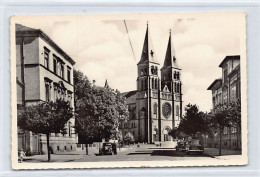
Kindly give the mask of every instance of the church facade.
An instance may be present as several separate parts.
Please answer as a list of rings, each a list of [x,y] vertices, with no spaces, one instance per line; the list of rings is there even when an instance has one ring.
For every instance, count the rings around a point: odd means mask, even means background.
[[[160,69],[160,64],[157,59],[156,53],[153,46],[148,25],[147,26],[141,58],[137,65],[137,70],[138,74],[137,79],[137,90],[127,92],[123,93],[126,99],[129,111],[129,121],[122,123],[121,128],[123,136],[130,133],[132,134],[136,142],[143,142],[150,143],[167,141],[171,141],[172,137],[168,135],[171,130],[179,125],[182,114],[182,92],[181,69],[175,56],[175,51],[172,42],[172,35],[170,31],[168,44],[167,45],[165,59],[162,67]]]

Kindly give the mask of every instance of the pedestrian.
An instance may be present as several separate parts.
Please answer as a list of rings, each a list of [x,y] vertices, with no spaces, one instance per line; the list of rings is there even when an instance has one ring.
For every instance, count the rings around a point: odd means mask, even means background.
[[[24,149],[20,149],[18,152],[18,162],[21,163],[22,163],[23,159],[25,155],[24,151],[22,150]]]

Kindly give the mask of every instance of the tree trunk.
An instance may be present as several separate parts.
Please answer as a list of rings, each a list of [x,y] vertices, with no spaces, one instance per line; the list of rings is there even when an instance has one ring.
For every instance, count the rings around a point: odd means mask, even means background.
[[[219,152],[219,156],[221,156],[222,144],[222,132],[220,128],[220,135],[219,133],[220,139]]]
[[[47,142],[47,148],[48,158],[48,162],[49,162],[51,158],[50,157],[50,153],[49,140],[49,133],[46,134]]]
[[[85,144],[86,148],[86,155],[88,155],[88,144]]]

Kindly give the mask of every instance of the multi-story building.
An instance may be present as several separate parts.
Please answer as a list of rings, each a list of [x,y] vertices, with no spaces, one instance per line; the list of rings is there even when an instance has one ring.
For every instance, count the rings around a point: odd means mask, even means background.
[[[145,37],[140,61],[137,65],[137,70],[138,74],[137,81],[137,90],[124,93],[129,108],[130,116],[130,120],[121,125],[121,129],[124,137],[127,133],[131,133],[134,137],[136,141],[141,142],[153,143],[154,142],[171,141],[172,138],[167,134],[174,128],[178,126],[182,115],[182,93],[181,70],[178,64],[172,42],[172,34],[170,33],[163,67],[161,69],[161,77],[159,77],[159,63],[157,60],[156,52],[153,46],[150,33],[147,24],[147,29]]]
[[[40,29],[35,29],[16,24],[16,70],[17,92],[17,109],[19,113],[21,107],[32,105],[40,101],[54,101],[57,99],[61,99],[70,102],[71,107],[74,109],[73,70],[74,60],[69,56],[49,37]],[[50,146],[53,153],[76,150],[77,137],[74,131],[74,120],[73,116],[66,124],[67,134],[63,134],[59,133],[50,135]],[[18,148],[30,153],[35,154],[47,153],[46,136],[23,130],[18,128]]]
[[[240,57],[239,55],[235,55],[233,56],[226,56],[219,66],[222,70],[222,77],[213,81],[213,83],[209,86],[207,90],[211,90],[212,92],[212,103],[213,108],[211,112],[213,116],[216,112],[217,108],[218,108],[226,104],[233,102],[240,102],[241,100],[241,94],[240,71]],[[222,137],[223,139],[222,143],[223,141],[222,147],[226,148],[235,149],[240,149],[241,147],[241,132],[236,132],[239,131],[236,127],[225,127],[224,130]],[[215,141],[217,147],[219,142],[218,140]],[[217,140],[219,137],[220,136],[217,136]]]

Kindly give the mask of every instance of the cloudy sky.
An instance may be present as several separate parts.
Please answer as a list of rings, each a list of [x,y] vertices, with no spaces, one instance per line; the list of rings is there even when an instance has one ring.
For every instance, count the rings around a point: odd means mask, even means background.
[[[107,78],[109,86],[122,92],[136,90],[137,64],[141,56],[142,47],[145,35],[147,21],[149,21],[149,28],[156,54],[158,60],[162,66],[165,56],[167,44],[169,36],[169,29],[172,29],[173,41],[176,53],[176,57],[182,70],[183,92],[184,105],[190,103],[197,104],[202,111],[209,111],[212,107],[211,92],[206,89],[215,79],[221,77],[221,70],[218,66],[223,59],[228,55],[240,55],[240,50],[241,34],[243,26],[243,17],[241,13],[209,13],[205,14],[201,13],[193,13],[177,14],[144,15],[140,14],[131,15],[79,16],[60,16],[24,17],[20,19],[19,23],[34,28],[40,28],[50,37],[67,53],[76,61],[75,68],[80,70],[86,74],[90,80],[96,80],[97,85],[103,86]],[[126,20],[127,27],[132,44],[135,56],[133,55],[126,30],[123,20]]]

